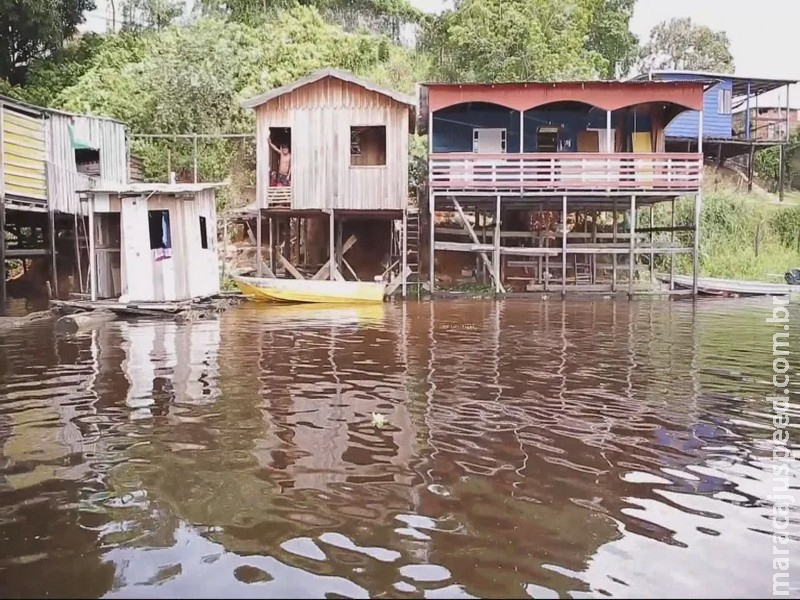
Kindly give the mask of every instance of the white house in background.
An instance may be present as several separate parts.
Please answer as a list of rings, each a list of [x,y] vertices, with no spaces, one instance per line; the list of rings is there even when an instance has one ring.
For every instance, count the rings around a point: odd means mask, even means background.
[[[215,189],[225,184],[198,183],[187,184],[147,183],[101,185],[83,192],[81,201],[88,203],[89,226],[90,288],[92,300],[122,297],[127,301],[146,302],[177,301],[218,294],[220,289],[216,239]]]

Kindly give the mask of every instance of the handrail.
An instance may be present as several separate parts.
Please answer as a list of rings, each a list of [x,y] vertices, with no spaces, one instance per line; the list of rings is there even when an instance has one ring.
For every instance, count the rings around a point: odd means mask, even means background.
[[[695,153],[540,153],[506,154],[437,153],[429,155],[429,179],[432,190],[476,190],[509,189],[523,192],[549,190],[603,191],[622,190],[628,191],[683,192],[699,189],[702,178],[702,155]]]

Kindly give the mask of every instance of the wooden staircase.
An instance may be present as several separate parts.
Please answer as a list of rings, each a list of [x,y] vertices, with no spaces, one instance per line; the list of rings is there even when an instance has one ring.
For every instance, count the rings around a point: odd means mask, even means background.
[[[407,264],[409,272],[407,283],[412,285],[419,286],[421,282],[420,271],[420,216],[418,207],[409,207],[407,211]]]

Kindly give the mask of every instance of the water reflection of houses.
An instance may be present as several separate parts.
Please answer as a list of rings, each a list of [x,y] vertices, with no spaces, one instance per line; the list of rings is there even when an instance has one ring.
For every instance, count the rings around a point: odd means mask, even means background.
[[[530,581],[564,593],[573,588],[599,546],[622,536],[617,520],[623,520],[628,531],[667,541],[675,533],[630,513],[629,498],[653,497],[652,485],[643,485],[632,476],[658,472],[664,465],[679,471],[702,461],[690,450],[664,446],[658,438],[663,430],[682,436],[697,423],[696,338],[687,306],[594,302],[525,304],[509,300],[503,303],[435,303],[420,305],[408,338],[410,368],[429,373],[426,382],[427,405],[418,428],[426,433],[422,461],[416,468],[426,479],[416,492],[418,513],[438,521],[449,520],[470,531],[455,554],[444,536],[433,536],[426,551],[430,562],[448,567],[455,581],[486,581],[468,591],[482,595],[497,591],[493,573],[515,574],[503,589],[518,588],[520,595]],[[516,557],[520,556],[530,557],[523,569]],[[671,489],[680,491],[684,482],[677,480]],[[685,350],[679,354],[670,351],[673,344]]]
[[[159,321],[134,323],[122,322],[118,324],[125,356],[123,360],[123,372],[129,383],[125,404],[134,410],[132,416],[149,416],[159,394],[167,393],[171,401],[190,404],[211,403],[218,397],[219,391],[217,381],[217,358],[220,340],[220,326],[218,320],[206,320],[182,326],[170,321]]]
[[[409,483],[408,465],[415,452],[414,433],[406,395],[401,385],[403,368],[397,351],[401,344],[389,322],[396,317],[396,311],[380,306],[375,307],[314,309],[312,313],[305,307],[274,309],[262,319],[257,341],[259,376],[267,434],[257,442],[256,454],[259,464],[296,489],[324,490],[333,485],[352,483]],[[303,333],[285,331],[286,319],[303,318]],[[372,413],[384,415],[389,424],[384,428],[376,428],[372,421]]]

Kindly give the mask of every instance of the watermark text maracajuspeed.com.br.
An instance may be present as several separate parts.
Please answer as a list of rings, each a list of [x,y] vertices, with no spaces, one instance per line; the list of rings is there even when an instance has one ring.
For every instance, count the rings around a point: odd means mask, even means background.
[[[790,596],[789,550],[790,538],[787,530],[790,522],[790,513],[794,506],[794,498],[790,493],[790,468],[792,456],[788,441],[790,381],[789,372],[790,366],[788,358],[790,354],[789,319],[789,298],[774,297],[772,315],[766,319],[766,323],[777,326],[779,330],[772,335],[773,374],[772,381],[775,388],[767,400],[772,406],[773,426],[773,456],[772,493],[769,497],[773,504],[771,517],[773,533],[772,563],[773,569],[773,596]]]

